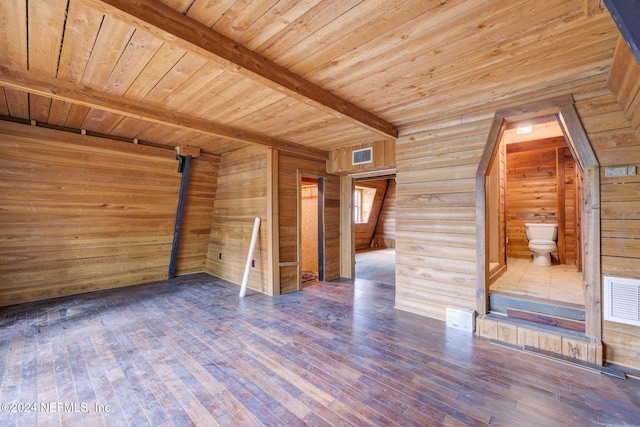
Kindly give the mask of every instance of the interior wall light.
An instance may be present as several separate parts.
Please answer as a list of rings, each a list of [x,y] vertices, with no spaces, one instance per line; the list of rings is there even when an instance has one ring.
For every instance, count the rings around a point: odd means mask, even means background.
[[[519,127],[516,129],[516,133],[519,135],[523,135],[528,134],[532,132],[532,126],[521,126],[523,127]]]

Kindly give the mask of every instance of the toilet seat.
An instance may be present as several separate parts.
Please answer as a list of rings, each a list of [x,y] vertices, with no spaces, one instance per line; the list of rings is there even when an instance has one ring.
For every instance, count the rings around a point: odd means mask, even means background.
[[[556,249],[556,245],[555,242],[546,240],[531,240],[529,243],[529,247],[532,249],[536,249],[542,251],[549,250],[547,251],[552,251]]]

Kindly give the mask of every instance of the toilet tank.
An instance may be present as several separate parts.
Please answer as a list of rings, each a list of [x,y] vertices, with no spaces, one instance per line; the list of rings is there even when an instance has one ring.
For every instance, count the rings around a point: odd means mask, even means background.
[[[557,224],[547,223],[525,223],[526,234],[529,241],[534,240],[557,241]]]

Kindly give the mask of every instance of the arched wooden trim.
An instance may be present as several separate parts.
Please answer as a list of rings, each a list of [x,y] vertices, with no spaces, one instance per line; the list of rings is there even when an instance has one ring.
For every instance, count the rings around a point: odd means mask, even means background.
[[[496,112],[476,174],[477,285],[476,294],[476,310],[480,316],[488,313],[489,264],[487,259],[488,237],[488,225],[486,219],[487,193],[486,188],[486,176],[495,157],[502,135],[507,123],[551,114],[555,114],[565,135],[569,147],[582,173],[584,183],[582,205],[583,221],[582,234],[584,259],[583,278],[585,293],[586,334],[594,344],[600,345],[602,336],[600,245],[600,185],[599,164],[583,128],[570,96],[565,96]]]
[[[479,315],[488,314],[489,263],[487,259],[488,237],[488,229],[489,225],[486,220],[487,193],[486,190],[486,177],[499,145],[506,123],[503,118],[494,118],[488,136],[476,175],[476,216],[477,248],[476,252],[477,256],[477,276],[476,309]]]
[[[570,104],[561,106],[557,115],[569,146],[581,170],[584,184],[582,206],[582,234],[584,259],[583,280],[585,288],[585,308],[586,318],[585,329],[586,335],[596,343],[600,345],[602,334],[601,281],[600,234],[600,177],[599,164],[586,135],[574,106]]]

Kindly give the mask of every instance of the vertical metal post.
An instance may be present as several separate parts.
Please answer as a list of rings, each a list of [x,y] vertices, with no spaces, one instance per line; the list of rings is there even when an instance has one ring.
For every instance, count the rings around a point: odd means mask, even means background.
[[[169,279],[173,279],[175,275],[179,242],[184,210],[189,178],[192,155],[182,156],[178,155],[177,158],[179,161],[178,172],[182,173],[177,210],[176,215],[172,248],[168,275]]]

